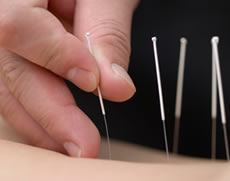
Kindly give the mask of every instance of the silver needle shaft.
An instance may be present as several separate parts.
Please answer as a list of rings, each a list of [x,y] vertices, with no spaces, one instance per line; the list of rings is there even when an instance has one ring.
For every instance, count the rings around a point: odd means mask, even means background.
[[[110,160],[112,156],[111,155],[111,148],[110,139],[108,126],[106,116],[104,105],[102,96],[101,91],[99,86],[97,89],[97,90],[100,104],[103,117],[104,121],[105,129],[106,129],[106,133],[108,148],[108,156]],[[92,46],[90,40],[90,33],[88,32],[87,31],[86,35],[85,35],[88,42],[88,47],[91,54],[93,55],[93,51]]]
[[[157,38],[155,37],[152,38],[153,44],[153,48],[155,60],[156,71],[157,77],[158,88],[160,104],[161,116],[161,117],[163,124],[164,137],[166,153],[168,159],[169,157],[169,152],[168,148],[167,133],[165,123],[165,112],[164,107],[163,96],[161,82],[160,72],[159,65],[157,50],[157,46],[156,44]]]
[[[180,40],[181,44],[180,49],[180,53],[178,71],[177,88],[176,98],[175,113],[175,123],[174,132],[173,149],[173,153],[178,153],[179,137],[180,127],[180,123],[182,106],[183,88],[184,71],[185,61],[186,49],[187,41],[185,38],[181,38]]]
[[[213,37],[212,39],[212,43],[214,54],[215,66],[216,68],[217,78],[218,92],[220,104],[221,118],[223,126],[224,138],[225,145],[226,155],[227,160],[229,161],[229,147],[227,134],[226,123],[226,116],[225,109],[224,98],[222,82],[221,75],[220,67],[219,62],[218,46],[219,38],[217,37]]]
[[[217,111],[217,81],[215,61],[214,46],[212,46],[212,89],[211,109],[212,127],[211,145],[211,157],[214,161],[216,158],[216,129]]]

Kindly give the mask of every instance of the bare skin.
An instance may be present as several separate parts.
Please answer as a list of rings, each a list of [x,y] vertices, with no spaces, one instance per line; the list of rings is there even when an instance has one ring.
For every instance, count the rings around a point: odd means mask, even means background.
[[[96,128],[89,119],[76,105],[62,78],[66,78],[84,91],[93,92],[100,84],[104,98],[114,101],[123,101],[129,99],[135,93],[135,87],[126,72],[129,63],[130,45],[130,30],[132,14],[137,4],[137,0],[65,0],[0,0],[0,113],[17,133],[13,131],[1,121],[0,134],[0,158],[1,162],[0,171],[0,180],[9,181],[13,180],[26,181],[53,180],[57,181],[62,180],[99,180],[160,180],[229,180],[229,163],[216,161],[217,162],[180,157],[171,157],[170,162],[165,162],[165,155],[155,151],[127,144],[114,142],[113,157],[121,161],[111,161],[99,159],[88,159],[72,158],[56,152],[68,152],[71,156],[94,157],[98,155],[100,147],[100,137]],[[91,32],[96,57],[92,57],[86,47],[84,36],[87,31]],[[78,149],[74,148],[75,152],[70,151],[69,143],[73,143]],[[137,163],[152,160],[152,163]],[[25,142],[39,147],[28,146]],[[154,156],[153,160],[149,159]],[[102,158],[106,156],[102,154]],[[55,150],[50,151],[45,149]]]
[[[14,180],[23,181],[32,180],[36,181],[45,180],[50,180],[61,181],[66,180],[70,181],[81,180],[93,180],[97,181],[110,180],[119,180],[123,181],[131,180],[136,181],[143,180],[150,181],[154,180],[163,181],[169,180],[174,181],[195,181],[202,181],[206,180],[211,181],[227,181],[230,177],[230,164],[224,161],[213,161],[209,160],[185,157],[171,155],[168,162],[165,156],[165,153],[135,145],[114,141],[112,142],[113,150],[113,160],[106,160],[102,158],[106,158],[106,143],[102,144],[101,159],[90,159],[72,158],[56,152],[30,146],[23,144],[23,140],[16,135],[4,122],[0,121],[0,158],[1,162],[0,175],[1,180],[9,181]]]

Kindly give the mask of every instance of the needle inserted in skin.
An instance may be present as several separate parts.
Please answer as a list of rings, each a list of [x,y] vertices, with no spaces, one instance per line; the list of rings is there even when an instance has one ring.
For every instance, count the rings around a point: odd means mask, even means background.
[[[180,41],[181,42],[180,51],[179,64],[178,71],[177,88],[176,98],[175,111],[175,123],[174,132],[173,149],[173,153],[178,153],[179,137],[180,128],[180,124],[182,105],[183,88],[184,70],[185,61],[186,49],[187,41],[185,38],[181,38]]]
[[[216,158],[216,128],[217,110],[217,79],[216,72],[215,59],[214,50],[214,46],[212,46],[212,90],[211,105],[211,109],[212,127],[211,145],[211,157],[214,161]]]
[[[104,120],[105,127],[106,131],[107,140],[108,148],[109,159],[111,159],[111,148],[110,139],[108,127],[106,116],[104,105],[102,96],[101,92],[100,87],[97,88],[100,104],[102,113]],[[85,35],[88,42],[88,47],[91,54],[93,55],[93,51],[90,40],[90,34],[88,31]]]
[[[223,126],[224,138],[226,153],[227,160],[229,161],[229,147],[227,134],[226,123],[226,115],[225,110],[224,99],[222,83],[220,68],[219,61],[218,46],[219,38],[217,37],[213,37],[211,43],[212,41],[213,52],[214,50],[214,56],[216,71],[217,78],[218,92],[220,104],[221,118]]]
[[[158,88],[160,104],[161,116],[161,117],[163,124],[164,137],[166,153],[168,160],[169,158],[168,143],[167,138],[167,134],[165,122],[165,112],[164,107],[163,96],[161,82],[160,72],[159,65],[157,50],[157,46],[156,43],[157,39],[158,38],[154,37],[152,39],[153,44],[153,48],[155,60],[156,71],[157,77]]]

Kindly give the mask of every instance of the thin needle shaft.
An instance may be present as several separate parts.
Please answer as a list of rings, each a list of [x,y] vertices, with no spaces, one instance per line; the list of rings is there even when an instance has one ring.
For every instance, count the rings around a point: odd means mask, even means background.
[[[219,61],[218,46],[219,38],[217,37],[213,37],[212,40],[212,44],[214,52],[215,65],[216,67],[217,78],[218,92],[220,103],[221,118],[223,126],[224,138],[226,153],[227,160],[229,161],[229,149],[227,133],[226,124],[226,118],[225,107],[224,100],[223,89],[221,75]]]
[[[211,107],[211,111],[212,125],[212,129],[211,146],[211,157],[214,161],[216,158],[216,129],[217,111],[217,85],[216,70],[215,61],[214,46],[212,46],[212,92]]]
[[[184,71],[185,61],[186,49],[187,41],[185,38],[181,38],[180,41],[181,43],[180,50],[179,65],[178,70],[177,87],[176,99],[175,110],[175,123],[174,132],[173,149],[173,153],[178,153],[179,137],[180,127],[180,123],[182,106],[183,88]]]
[[[165,123],[165,112],[164,107],[163,96],[161,82],[160,72],[159,65],[157,50],[157,46],[156,44],[157,38],[155,37],[152,38],[153,44],[153,49],[155,58],[155,62],[157,78],[158,88],[160,104],[161,116],[161,117],[163,124],[164,137],[166,153],[168,159],[169,157],[169,152],[168,148],[167,133]]]
[[[108,126],[106,117],[106,113],[105,110],[102,96],[101,91],[99,86],[97,89],[97,90],[99,98],[99,100],[100,104],[103,117],[104,121],[104,124],[105,126],[107,139],[109,159],[111,159],[112,155],[111,157],[111,148],[110,139]],[[93,51],[90,39],[90,33],[88,32],[87,31],[86,35],[85,35],[88,42],[88,47],[91,54],[93,55]]]

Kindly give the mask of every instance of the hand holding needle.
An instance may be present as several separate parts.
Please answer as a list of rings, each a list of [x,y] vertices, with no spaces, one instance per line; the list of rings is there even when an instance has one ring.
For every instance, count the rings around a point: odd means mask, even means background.
[[[107,139],[108,149],[109,159],[111,159],[111,148],[110,139],[108,127],[106,116],[104,105],[102,96],[101,91],[99,86],[97,89],[97,90],[99,98],[99,100],[101,108],[102,113],[104,120],[105,127],[106,131],[106,135]],[[88,31],[85,36],[86,36],[88,43],[88,47],[91,54],[93,55],[92,44],[91,46],[90,38],[90,34]]]

